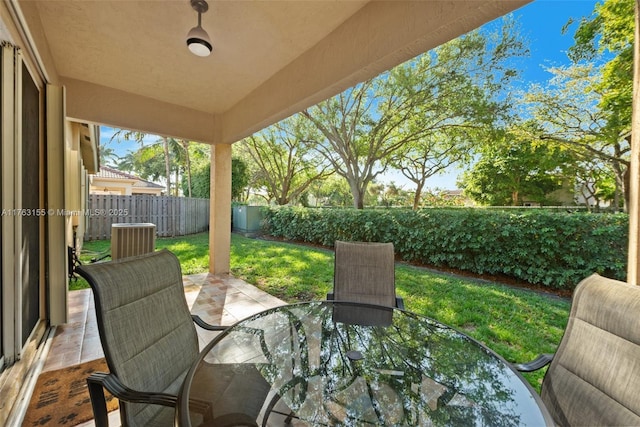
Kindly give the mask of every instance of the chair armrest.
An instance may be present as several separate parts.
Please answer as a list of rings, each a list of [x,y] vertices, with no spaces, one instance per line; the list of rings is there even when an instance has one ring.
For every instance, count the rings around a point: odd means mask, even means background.
[[[177,396],[166,393],[149,392],[145,392],[134,390],[126,386],[114,374],[97,372],[90,375],[87,380],[89,387],[97,385],[109,391],[115,397],[126,402],[139,403],[144,403],[175,407],[178,400]]]
[[[553,360],[554,354],[542,354],[538,356],[534,360],[526,363],[520,364],[513,364],[515,369],[521,372],[532,372],[540,369],[549,364]]]
[[[166,406],[175,407],[177,404],[177,396],[164,393],[152,393],[135,391],[127,387],[114,375],[101,372],[96,372],[87,377],[87,383],[94,416],[95,427],[108,427],[108,417],[104,389],[108,390],[114,397],[127,402],[156,404]]]
[[[176,408],[178,403],[178,397],[167,393],[147,392],[136,391],[126,386],[113,374],[100,372],[95,372],[88,377],[87,381],[94,417],[94,422],[96,427],[109,427],[107,410],[104,389],[108,390],[113,396],[120,400],[135,403],[145,403],[166,406]],[[205,420],[210,419],[210,407],[209,402],[191,401],[189,405],[197,412],[205,415]]]
[[[220,331],[224,330],[228,328],[227,326],[212,325],[206,322],[201,318],[197,315],[192,315],[192,318],[194,322],[195,323],[202,328],[206,330],[215,331]]]

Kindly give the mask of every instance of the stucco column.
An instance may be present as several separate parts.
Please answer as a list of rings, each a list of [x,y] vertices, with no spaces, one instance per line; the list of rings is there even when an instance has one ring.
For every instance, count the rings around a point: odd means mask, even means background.
[[[210,209],[209,242],[210,257],[209,264],[209,272],[216,274],[228,273],[230,269],[231,218],[231,144],[215,144],[211,146],[210,185]]]

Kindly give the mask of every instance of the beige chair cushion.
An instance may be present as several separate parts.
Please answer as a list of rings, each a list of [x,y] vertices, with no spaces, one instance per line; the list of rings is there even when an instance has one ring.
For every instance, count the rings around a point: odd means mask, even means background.
[[[351,242],[335,241],[334,300],[347,301],[382,305],[392,307],[396,306],[395,291],[395,269],[394,248],[392,243]]]
[[[82,266],[83,276],[88,279],[94,292],[97,318],[101,341],[110,372],[118,376],[125,385],[135,390],[161,392],[177,395],[183,382],[187,371],[198,355],[198,344],[196,332],[185,298],[180,265],[175,255],[166,250],[115,261]],[[173,408],[144,404],[121,402],[120,409],[123,425],[162,425],[164,420],[173,420]]]
[[[569,322],[560,345],[544,379],[541,392],[542,398],[557,424],[565,426],[593,426],[597,425],[618,426],[640,426],[640,288],[594,274],[581,282],[575,290]]]

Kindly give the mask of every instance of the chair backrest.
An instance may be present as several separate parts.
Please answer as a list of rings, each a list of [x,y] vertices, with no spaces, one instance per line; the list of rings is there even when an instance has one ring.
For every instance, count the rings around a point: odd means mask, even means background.
[[[334,300],[336,300],[374,304],[392,307],[396,307],[395,276],[395,262],[394,247],[392,243],[361,242],[355,242],[335,241]]]
[[[574,293],[570,317],[562,340],[542,383],[541,397],[558,425],[640,425],[640,287],[634,286],[594,274],[581,282]]]
[[[105,356],[110,372],[114,374],[127,386],[138,391],[163,392],[177,395],[186,373],[198,354],[197,336],[185,298],[180,265],[175,255],[166,250],[115,261],[79,266],[80,274],[88,280],[94,294],[99,333]],[[172,419],[172,408],[150,405],[120,402],[122,425],[148,425],[152,419],[168,417]],[[162,411],[171,413],[161,415]]]

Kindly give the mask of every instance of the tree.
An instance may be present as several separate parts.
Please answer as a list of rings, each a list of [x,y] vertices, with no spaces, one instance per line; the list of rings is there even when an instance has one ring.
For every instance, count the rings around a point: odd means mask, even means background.
[[[569,167],[571,157],[569,152],[547,144],[536,143],[519,137],[518,133],[513,131],[504,134],[503,138],[495,141],[485,149],[481,157],[469,171],[464,172],[458,183],[464,190],[465,194],[480,204],[498,206],[505,205],[520,206],[526,196],[527,200],[543,203],[547,195],[553,191],[561,188],[563,179],[566,175],[563,169]]]
[[[332,175],[325,179],[316,181],[309,187],[307,199],[313,199],[312,205],[317,207],[321,206],[346,207],[351,203],[352,199],[349,188],[346,181],[335,175]]]
[[[184,194],[188,197],[192,197],[192,169],[190,149],[191,145],[189,141],[183,139],[174,140],[178,147],[182,148],[182,151],[177,154],[178,162],[183,165],[184,171],[187,177],[186,186],[182,183],[183,194]]]
[[[210,198],[210,163],[199,165],[193,168],[192,173],[192,197],[199,198]]]
[[[407,191],[402,187],[398,185],[393,181],[384,186],[384,189],[382,193],[382,197],[381,204],[388,207],[395,206],[409,206],[414,198],[413,192]]]
[[[574,34],[575,44],[568,50],[568,55],[575,64],[597,61],[603,63],[602,70],[602,79],[593,86],[593,90],[602,94],[599,104],[600,109],[605,112],[607,118],[606,127],[608,133],[625,134],[630,131],[633,87],[633,44],[635,23],[634,18],[634,0],[607,0],[596,4],[591,18],[582,20]],[[566,32],[571,25],[571,20],[562,30]]]
[[[449,190],[437,188],[432,189],[428,189],[425,193],[424,198],[424,203],[426,206],[449,207],[462,207],[466,205],[466,200],[463,194],[458,194],[458,192],[452,194]]]
[[[190,197],[201,198],[209,198],[210,184],[210,146],[205,144],[201,144],[185,141],[179,141],[179,145],[182,147],[182,151],[178,151],[177,161],[182,164],[188,176],[187,180],[181,180],[182,193]],[[188,152],[188,162],[189,166],[187,168],[187,159],[182,157],[184,154],[185,158]]]
[[[628,205],[628,173],[631,138],[631,128],[633,81],[633,42],[635,25],[634,0],[607,0],[597,4],[591,17],[580,22],[574,34],[575,43],[567,52],[574,65],[552,70],[556,76],[551,82],[554,87],[547,88],[543,96],[539,90],[533,101],[536,105],[535,113],[539,121],[547,124],[542,132],[542,136],[571,146],[583,156],[595,156],[607,163],[614,174],[616,182],[616,207],[618,198],[624,197],[624,210]],[[563,29],[565,33],[574,22],[570,20]]]
[[[508,60],[525,52],[523,44],[516,35],[514,22],[506,19],[501,27],[490,33],[477,30],[426,53],[375,78],[357,85],[332,98],[302,112],[322,134],[323,138],[316,143],[315,147],[333,167],[337,174],[345,178],[350,187],[355,208],[363,208],[367,186],[378,176],[389,168],[393,160],[392,156],[403,146],[418,146],[436,140],[434,136],[447,130],[472,128],[499,118],[504,102],[500,91],[504,84],[514,77],[515,72],[506,65]],[[449,161],[436,156],[427,150],[429,158]]]
[[[207,154],[206,161],[196,161],[192,173],[192,197],[201,198],[210,198],[210,158]],[[232,175],[231,194],[232,200],[240,201],[243,192],[248,182],[249,178],[246,165],[244,161],[237,157],[232,157]]]
[[[166,137],[161,137],[162,146],[164,155],[165,177],[166,182],[167,194],[170,195],[171,193],[171,163],[169,149],[169,139]],[[177,186],[176,188],[176,197],[177,195]]]
[[[165,181],[167,194],[173,194],[177,196],[180,188],[185,195],[192,198],[192,158],[195,154],[198,158],[202,157],[203,144],[195,144],[187,140],[161,137],[154,143],[148,144],[143,143],[148,134],[135,131],[119,130],[112,136],[111,140],[117,140],[121,137],[127,140],[134,140],[140,144],[140,148],[134,152],[130,152],[121,158],[118,167],[122,170],[138,173],[142,178],[156,180],[163,176]],[[186,183],[181,183],[181,178],[186,175]],[[171,179],[173,174],[175,178]]]
[[[112,147],[108,146],[110,144],[108,143],[104,144],[100,144],[99,149],[100,164],[109,165],[112,161],[117,162],[119,158],[115,151]]]
[[[422,195],[427,179],[433,176],[468,156],[470,152],[468,140],[451,137],[442,131],[429,136],[414,144],[407,144],[394,159],[393,164],[404,176],[415,184],[416,188],[413,197],[412,206],[414,210],[418,209]]]
[[[576,171],[576,187],[586,206],[590,212],[593,206],[596,210],[600,210],[601,202],[606,201],[613,202],[615,209],[619,201],[617,187],[614,174],[610,167],[605,163],[596,158],[582,160],[578,162],[579,166]]]
[[[158,160],[154,157],[160,154],[155,150],[144,150],[150,145],[144,145],[144,140],[148,135],[143,132],[119,129],[112,137],[110,141],[117,140],[122,137],[126,140],[134,140],[140,144],[140,153],[134,154],[133,159],[126,159],[123,166],[127,168],[134,166],[132,169],[145,179],[147,179],[151,176],[156,179],[163,175],[166,183],[166,191],[169,196],[172,192],[171,177],[173,172],[176,176],[175,195],[178,196],[178,184],[180,172],[180,167],[186,170],[190,180],[190,161],[188,148],[189,144],[187,141],[160,136],[156,144],[162,144],[163,166],[164,174],[157,174]],[[153,165],[147,165],[143,163],[147,161],[151,161]],[[180,153],[180,149],[184,150],[184,153]],[[190,185],[187,190],[190,192]],[[180,165],[175,163],[180,161]]]
[[[136,156],[135,152],[129,151],[125,155],[120,157],[117,164],[117,168],[122,171],[133,172],[135,171],[136,160]]]
[[[323,163],[321,158],[308,148],[307,141],[315,139],[315,131],[303,117],[297,115],[286,119],[262,131],[243,140],[240,144],[254,163],[256,167],[258,184],[266,188],[269,199],[274,201],[279,205],[286,205],[298,199],[309,187],[313,182],[325,178],[331,174],[327,165]]]
[[[111,141],[119,141],[121,137],[127,140],[132,140],[139,143],[140,149],[133,153],[127,158],[123,159],[121,168],[135,172],[144,179],[149,179],[151,176],[155,181],[162,175],[157,173],[157,150],[150,148],[144,145],[144,140],[148,134],[138,131],[121,129],[112,134]],[[160,141],[163,142],[164,164],[164,175],[166,182],[166,191],[167,195],[171,195],[171,173],[167,137],[161,137]]]
[[[171,157],[166,156],[168,147],[163,139],[158,143],[141,146],[138,150],[131,152],[124,156],[118,166],[121,170],[125,170],[133,172],[142,178],[155,181],[162,177],[166,180],[168,175],[169,178],[166,189],[168,196],[176,192],[171,188],[171,174],[178,169],[178,165],[171,161]]]
[[[568,67],[553,68],[549,70],[555,75],[544,88],[534,84],[523,97],[528,104],[529,111],[539,124],[536,128],[530,128],[530,138],[543,140],[549,143],[557,143],[574,152],[576,156],[586,161],[594,157],[606,163],[615,176],[617,189],[617,198],[624,197],[627,206],[628,172],[630,145],[630,133],[624,133],[623,128],[612,125],[618,119],[611,120],[612,115],[602,108],[603,93],[596,89],[601,86],[601,69],[591,64],[575,64]]]
[[[364,201],[366,205],[371,206],[390,206],[389,202],[385,198],[385,189],[386,187],[384,183],[374,181],[368,186],[364,197]]]
[[[167,166],[165,149],[164,144],[155,143],[157,144],[146,145],[131,153],[131,159],[125,157],[125,165],[127,167],[130,159],[133,167],[132,170],[143,179],[147,179],[155,181],[162,177],[166,179],[167,173],[170,177],[171,170],[167,171]],[[171,195],[171,188],[167,186],[167,194]],[[170,178],[168,182],[170,183]]]
[[[237,157],[232,157],[232,185],[231,196],[233,200],[239,200],[241,197],[249,181],[249,176],[248,169],[246,163],[242,159]]]

